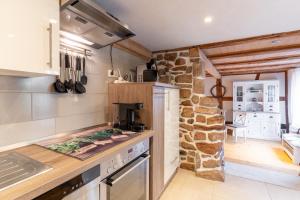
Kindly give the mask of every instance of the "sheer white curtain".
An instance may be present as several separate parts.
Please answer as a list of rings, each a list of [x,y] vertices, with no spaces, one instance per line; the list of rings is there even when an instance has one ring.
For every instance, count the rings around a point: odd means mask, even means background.
[[[296,69],[292,71],[291,82],[291,92],[290,96],[291,106],[291,126],[292,130],[296,130],[300,128],[300,69]]]

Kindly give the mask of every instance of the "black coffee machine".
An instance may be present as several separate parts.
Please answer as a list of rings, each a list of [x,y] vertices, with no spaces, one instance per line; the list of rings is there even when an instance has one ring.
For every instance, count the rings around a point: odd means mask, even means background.
[[[114,129],[115,128],[118,128],[122,130],[128,130],[136,132],[140,132],[144,131],[145,127],[145,125],[144,124],[140,122],[140,118],[139,113],[143,108],[143,103],[135,103],[131,104],[123,103],[114,103],[118,108],[118,113],[117,122],[113,124]]]

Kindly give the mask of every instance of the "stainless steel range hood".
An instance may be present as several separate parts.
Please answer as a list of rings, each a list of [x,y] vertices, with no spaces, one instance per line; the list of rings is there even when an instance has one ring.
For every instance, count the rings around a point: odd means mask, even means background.
[[[61,14],[60,12],[61,29],[62,31],[71,33],[79,36],[84,39],[90,41],[82,44],[98,49],[119,41],[126,39],[130,37],[135,36],[135,34],[129,30],[127,25],[123,24],[116,18],[107,12],[102,8],[96,2],[92,0],[61,0]]]

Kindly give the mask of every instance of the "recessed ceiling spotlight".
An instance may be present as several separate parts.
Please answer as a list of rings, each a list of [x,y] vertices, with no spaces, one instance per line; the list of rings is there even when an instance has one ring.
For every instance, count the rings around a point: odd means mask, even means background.
[[[211,16],[207,16],[204,18],[204,22],[207,24],[211,23],[213,19]]]

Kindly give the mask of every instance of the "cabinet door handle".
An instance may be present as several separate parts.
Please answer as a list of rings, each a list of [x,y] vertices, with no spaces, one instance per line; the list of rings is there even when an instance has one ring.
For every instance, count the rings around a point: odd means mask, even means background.
[[[47,31],[49,31],[49,62],[46,64],[48,64],[51,69],[52,67],[52,63],[53,65],[52,60],[52,48],[53,50],[52,43],[53,27],[52,23],[49,23],[49,28],[48,26]]]

